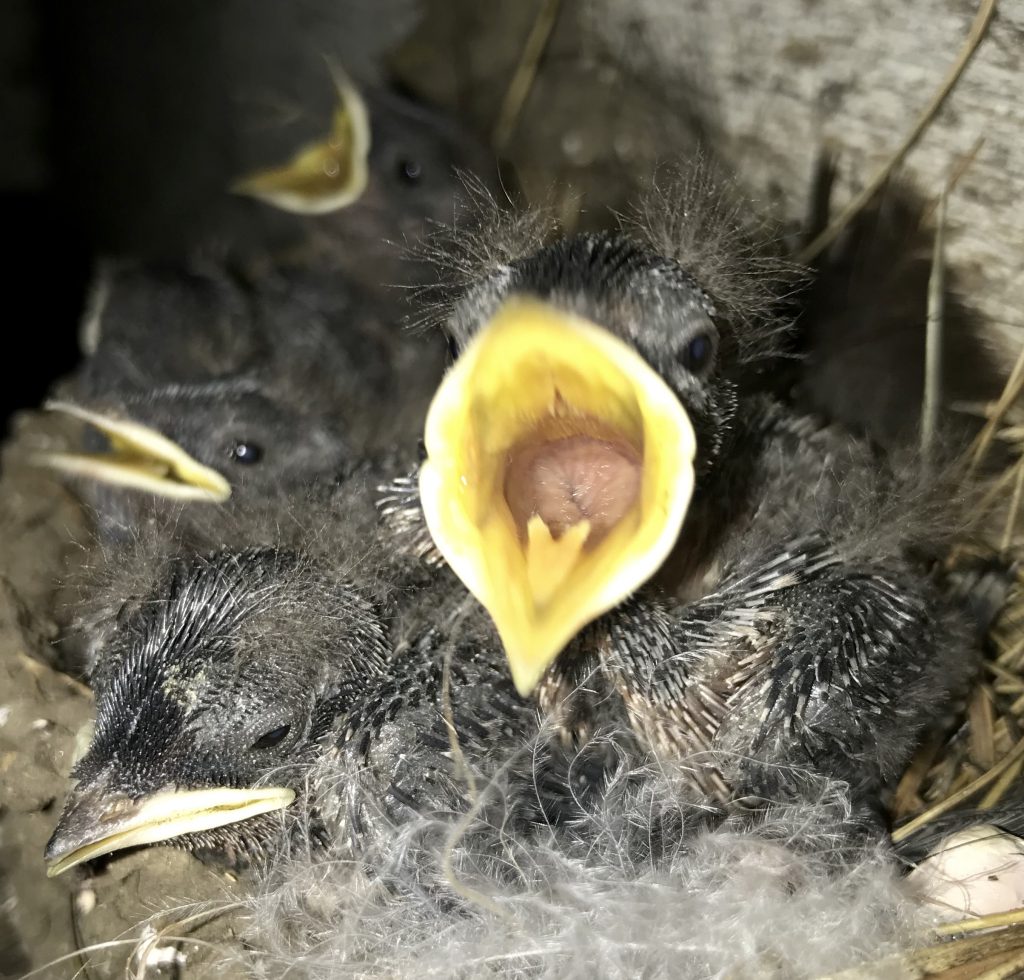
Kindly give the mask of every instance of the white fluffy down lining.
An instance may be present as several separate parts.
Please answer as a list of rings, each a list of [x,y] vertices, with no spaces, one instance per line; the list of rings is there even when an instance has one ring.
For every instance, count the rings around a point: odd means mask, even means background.
[[[755,832],[725,825],[707,830],[670,775],[662,771],[621,777],[572,832],[516,833],[496,809],[481,806],[473,819],[447,820],[418,818],[389,830],[359,861],[312,851],[282,855],[261,877],[251,899],[248,968],[260,978],[447,977],[818,977],[911,947],[932,919],[917,902],[881,845],[840,852],[832,831],[846,811],[842,787],[826,787],[814,803],[775,808]]]

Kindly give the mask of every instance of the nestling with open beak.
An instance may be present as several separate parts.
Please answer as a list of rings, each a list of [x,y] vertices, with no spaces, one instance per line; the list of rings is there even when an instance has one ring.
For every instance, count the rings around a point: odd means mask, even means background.
[[[327,63],[314,79],[307,79],[300,104],[296,104],[288,126],[282,123],[279,112],[270,112],[260,131],[268,145],[252,152],[269,163],[233,180],[230,191],[253,201],[237,218],[243,232],[254,222],[274,253],[290,264],[329,263],[366,287],[379,290],[421,282],[427,270],[413,256],[435,223],[451,221],[457,198],[469,176],[486,188],[496,183],[497,165],[493,155],[450,116],[378,85],[359,89],[337,66]],[[251,234],[235,233],[239,256],[252,256]]]
[[[420,17],[418,0],[280,3],[275,0],[233,0],[183,13],[175,7],[140,13],[130,1],[114,0],[109,15],[118,25],[117,37],[86,12],[74,12],[61,24],[67,47],[56,98],[67,168],[62,174],[77,191],[73,204],[103,251],[147,257],[182,255],[208,249],[236,260],[280,258],[313,243],[347,273],[374,285],[416,280],[423,269],[400,261],[403,244],[420,238],[426,218],[450,219],[452,202],[460,184],[454,170],[495,175],[495,157],[450,114],[429,107],[394,89],[386,60]]]
[[[799,796],[803,771],[847,780],[855,797],[854,825],[877,823],[882,788],[898,776],[926,727],[975,664],[966,622],[929,577],[928,556],[941,552],[950,509],[936,506],[942,490],[892,468],[868,446],[843,431],[795,414],[753,387],[750,368],[771,348],[776,322],[735,285],[744,273],[756,279],[758,267],[724,263],[708,243],[686,238],[687,207],[667,202],[662,230],[574,238],[496,256],[475,278],[459,266],[469,288],[451,303],[446,326],[463,352],[437,393],[428,416],[419,486],[425,520],[438,550],[490,614],[501,637],[518,690],[563,719],[565,737],[584,740],[609,703],[619,702],[652,752],[689,758],[699,788],[721,802]]]
[[[81,335],[85,364],[57,393],[50,407],[76,416],[102,437],[79,452],[47,452],[39,460],[84,481],[97,480],[92,496],[100,514],[113,511],[116,521],[130,520],[133,500],[108,488],[126,487],[180,500],[222,502],[232,491],[256,494],[332,476],[354,456],[414,439],[446,355],[439,337],[415,336],[401,329],[406,299],[396,287],[421,280],[424,266],[409,256],[433,220],[450,218],[457,192],[470,171],[484,176],[495,167],[487,152],[448,117],[376,86],[361,93],[340,69],[319,58],[279,77],[289,99],[301,99],[282,120],[278,98],[249,138],[245,159],[268,161],[223,191],[237,211],[215,235],[213,253],[231,258],[149,262],[105,262],[96,278]]]

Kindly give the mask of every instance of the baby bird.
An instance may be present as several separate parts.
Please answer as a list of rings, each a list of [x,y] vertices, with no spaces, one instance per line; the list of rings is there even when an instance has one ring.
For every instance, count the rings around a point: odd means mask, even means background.
[[[324,267],[297,268],[246,282],[215,262],[158,265],[122,264],[105,270],[86,327],[92,353],[73,379],[61,386],[50,408],[80,418],[88,426],[83,451],[45,453],[38,460],[78,479],[102,518],[115,524],[130,520],[140,501],[126,487],[180,500],[221,502],[232,494],[253,497],[336,477],[364,454],[412,441],[446,355],[439,338],[404,337],[397,308]]]
[[[150,257],[182,255],[211,247],[240,261],[303,247],[313,238],[334,241],[333,257],[345,267],[352,258],[378,282],[393,282],[414,270],[398,261],[404,237],[421,235],[424,217],[450,218],[452,196],[460,185],[453,168],[482,174],[495,170],[492,156],[450,117],[393,91],[383,62],[418,21],[417,0],[337,3],[313,0],[300,6],[268,0],[229,0],[212,8],[141,10],[123,0],[111,0],[107,21],[71,13],[60,25],[62,75],[57,83],[54,126],[69,168],[63,173],[83,225],[101,251]],[[268,203],[268,189],[279,201],[299,201],[299,213]],[[389,268],[372,265],[368,251]],[[116,40],[108,27],[118,24]]]
[[[679,234],[692,212],[666,204],[667,233],[586,235],[496,256],[451,304],[446,326],[463,353],[436,396],[428,417],[419,490],[427,524],[439,551],[495,620],[519,691],[562,720],[565,739],[584,741],[610,703],[618,704],[651,752],[687,760],[695,786],[716,801],[737,805],[800,797],[804,782],[822,776],[848,782],[853,799],[850,833],[879,830],[882,792],[902,771],[925,728],[975,669],[969,629],[930,574],[930,558],[943,548],[942,489],[902,472],[848,433],[794,413],[756,388],[754,367],[772,347],[773,320],[736,289],[737,270]],[[394,505],[392,517],[413,527],[412,509]]]
[[[112,485],[192,501],[222,501],[233,492],[257,494],[332,476],[360,454],[412,439],[442,369],[445,349],[439,338],[408,336],[401,328],[406,298],[396,289],[422,280],[424,265],[410,257],[432,221],[450,217],[465,174],[476,171],[485,185],[494,161],[455,121],[376,85],[361,91],[332,62],[315,61],[274,77],[298,103],[280,119],[274,112],[249,134],[243,159],[262,164],[224,188],[222,222],[210,235],[221,259],[106,263],[98,276],[82,331],[83,366],[50,406],[78,417],[101,435],[98,452],[47,453],[39,460],[77,477],[101,481],[93,496],[99,512],[132,513],[134,501],[107,489]],[[259,67],[247,85],[258,88]]]
[[[322,94],[334,94],[334,105],[322,105],[313,118],[343,117],[346,135],[320,133],[312,147],[344,145],[350,157],[328,171],[353,175],[345,182],[343,203],[335,206],[332,185],[322,186],[324,166],[317,167],[316,180],[311,182],[300,153],[280,166],[258,171],[234,182],[234,191],[258,200],[236,216],[241,226],[258,221],[269,248],[289,264],[330,263],[367,287],[379,290],[417,285],[429,277],[429,265],[416,258],[419,247],[438,224],[451,222],[468,178],[489,189],[497,185],[497,162],[492,153],[449,115],[381,86],[358,90],[347,82],[333,88],[324,84]],[[251,233],[233,233],[239,257],[253,257]],[[272,190],[261,190],[260,181],[272,180]],[[302,146],[302,137],[292,134],[289,142]],[[277,130],[273,137],[279,148],[283,134]],[[307,103],[299,117],[306,118],[311,108]]]
[[[332,63],[317,66],[317,85],[308,77],[287,122],[278,117],[254,132],[249,155],[268,163],[234,180],[230,189],[250,202],[239,201],[229,212],[230,222],[224,231],[238,257],[261,259],[253,243],[290,263],[328,262],[371,289],[420,283],[429,269],[413,258],[419,245],[438,222],[450,222],[465,181],[471,175],[485,187],[493,186],[497,177],[497,162],[491,152],[449,116],[380,85],[358,88]]]
[[[364,472],[329,496],[245,511],[230,507],[202,534],[194,524],[189,541],[159,533],[142,534],[135,548],[112,551],[105,585],[95,594],[94,604],[107,605],[106,615],[94,617],[95,659],[91,672],[97,707],[95,732],[87,752],[74,768],[75,785],[46,851],[50,875],[123,848],[166,841],[238,866],[275,852],[282,833],[281,810],[300,797],[306,817],[301,830],[356,852],[405,815],[456,811],[466,806],[467,779],[483,777],[520,745],[512,735],[536,730],[536,709],[515,693],[503,668],[503,654],[484,618],[482,634],[456,627],[471,606],[446,571],[395,565],[375,540],[372,483]],[[332,778],[310,785],[309,768],[317,759]]]

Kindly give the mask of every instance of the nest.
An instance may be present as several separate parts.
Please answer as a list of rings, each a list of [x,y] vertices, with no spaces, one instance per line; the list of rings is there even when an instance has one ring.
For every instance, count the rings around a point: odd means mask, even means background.
[[[981,420],[980,433],[960,465],[973,483],[978,473],[992,468],[997,449],[1008,449],[1011,460],[998,474],[986,478],[987,489],[978,497],[970,535],[961,540],[948,558],[949,569],[971,568],[989,561],[1010,569],[1015,582],[987,637],[982,671],[960,710],[943,731],[921,747],[900,782],[890,805],[895,839],[903,841],[936,833],[946,815],[964,809],[978,812],[979,822],[1013,794],[1024,766],[1024,552],[1024,530],[1018,521],[1024,486],[1024,427],[1014,412],[1024,387],[1024,353],[1019,357],[1000,396],[990,404],[972,409]],[[1009,913],[965,920],[917,934],[913,951],[864,964],[842,974],[846,978],[886,976],[943,977],[949,980],[1008,977],[1024,973],[1024,909]],[[883,168],[864,184],[865,192],[802,253],[801,259],[811,261],[815,249],[823,250],[884,183],[911,148],[954,85],[985,31],[994,4],[986,1],[957,63],[917,125]],[[559,3],[545,0],[529,33],[494,128],[493,144],[500,149],[512,143],[558,12]],[[165,927],[151,927],[133,951],[131,970],[141,976],[167,942],[189,943],[193,927],[225,912],[223,903],[212,909],[164,917]],[[929,319],[936,329],[930,351],[941,345],[942,210],[939,206],[935,271],[938,284]],[[559,214],[562,226],[569,229],[577,223],[580,200],[570,191]],[[942,198],[971,164],[970,153],[954,170]],[[111,945],[135,946],[134,940],[121,940]]]
[[[896,842],[927,834],[944,815],[969,808],[980,823],[1014,792],[1019,797],[1019,780],[1024,764],[1024,577],[1021,573],[1024,537],[1019,525],[1021,497],[1024,486],[1024,461],[1021,426],[1011,417],[1024,385],[1024,356],[1022,352],[999,399],[979,410],[985,423],[961,465],[968,474],[983,467],[998,442],[1011,446],[1015,458],[993,479],[974,510],[976,537],[958,543],[947,561],[951,569],[986,563],[1002,565],[1013,578],[1006,601],[985,638],[982,668],[964,706],[947,729],[921,746],[899,783],[891,807]],[[902,960],[911,977],[925,975],[961,980],[1015,976],[1024,969],[1024,909],[945,925],[926,938],[927,945]]]

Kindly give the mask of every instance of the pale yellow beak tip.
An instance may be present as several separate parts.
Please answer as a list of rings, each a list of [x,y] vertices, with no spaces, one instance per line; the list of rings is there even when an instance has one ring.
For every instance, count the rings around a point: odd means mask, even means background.
[[[96,796],[79,797],[77,804],[63,814],[47,849],[47,876],[53,878],[88,860],[132,847],[163,842],[188,833],[201,833],[291,806],[296,796],[295,791],[287,787],[260,787],[243,789],[215,787],[200,790],[160,792],[145,798],[120,816],[94,812]]]
[[[517,656],[506,644],[505,648],[513,683],[518,693],[525,698],[533,694],[550,666],[558,657],[559,649],[547,657],[525,657]]]
[[[100,413],[68,402],[48,401],[43,405],[46,410],[72,417],[103,434],[110,441],[111,449],[103,453],[88,453],[64,451],[38,451],[27,459],[32,465],[71,476],[138,490],[177,500],[213,503],[222,503],[231,497],[232,486],[219,472],[201,463],[161,432],[129,419]]]

